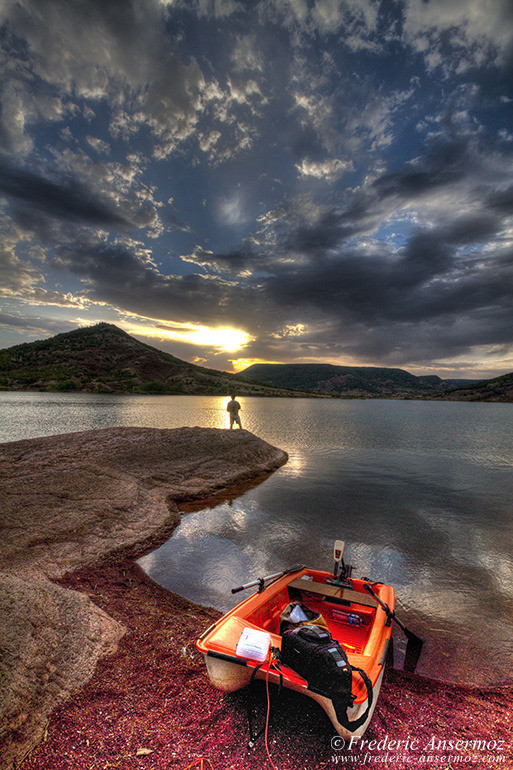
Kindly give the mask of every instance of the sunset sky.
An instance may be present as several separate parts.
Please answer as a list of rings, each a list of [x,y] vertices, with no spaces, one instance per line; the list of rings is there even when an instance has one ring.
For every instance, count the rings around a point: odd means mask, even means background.
[[[180,358],[218,369],[239,370],[254,362],[319,362],[400,367],[417,374],[482,378],[513,371],[513,4],[505,0],[0,0],[1,53],[0,182],[0,349],[105,320]]]

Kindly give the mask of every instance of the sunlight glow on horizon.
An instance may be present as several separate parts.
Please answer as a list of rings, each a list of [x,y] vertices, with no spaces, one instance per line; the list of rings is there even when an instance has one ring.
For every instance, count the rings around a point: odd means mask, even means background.
[[[272,364],[277,362],[273,361],[269,361],[257,358],[240,358],[236,359],[230,360],[234,372],[239,372],[247,368],[252,365],[257,364]]]
[[[142,336],[163,340],[172,340],[202,346],[214,348],[224,352],[235,352],[245,347],[252,339],[251,335],[241,330],[230,328],[220,328],[189,324],[175,323],[171,325],[161,324],[157,326],[128,323],[129,328],[125,330],[130,334],[138,334]]]
[[[235,352],[246,346],[251,339],[249,334],[240,330],[228,328],[213,328],[202,326],[191,332],[188,337],[188,341],[194,344],[216,347],[220,350],[227,352]]]
[[[200,366],[212,368],[237,374],[255,364],[283,365],[326,364],[335,366],[383,368],[383,364],[374,361],[360,360],[352,356],[339,357],[335,356],[300,356],[297,350],[290,350],[290,354],[281,359],[260,357],[244,356],[243,349],[255,339],[249,332],[227,327],[220,328],[176,322],[167,322],[160,319],[143,317],[124,313],[122,318],[106,319],[102,317],[88,318],[77,315],[73,320],[78,327],[86,327],[96,323],[108,322],[115,323],[129,334],[153,340],[158,349],[158,342],[175,342],[196,346],[199,350],[195,357],[189,351],[172,350],[173,354]],[[397,368],[416,376],[436,375],[443,379],[463,379],[482,380],[495,378],[513,371],[513,359],[502,346],[484,345],[475,347],[469,355],[437,360],[430,365],[422,365],[418,361],[389,363],[385,368]],[[221,353],[240,353],[240,356],[228,357],[220,366],[216,357]],[[283,339],[291,334],[288,328]],[[225,366],[228,361],[232,368]]]

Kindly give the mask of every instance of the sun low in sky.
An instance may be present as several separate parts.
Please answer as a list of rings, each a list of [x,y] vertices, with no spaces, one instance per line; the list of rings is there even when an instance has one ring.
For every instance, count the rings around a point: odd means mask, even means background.
[[[182,359],[225,370],[239,370],[254,362],[317,362],[398,367],[445,377],[489,377],[513,370],[513,16],[509,0],[132,0],[117,4],[98,0],[4,0],[0,7],[2,77],[0,81],[0,349],[105,320]]]
[[[170,340],[195,345],[199,348],[210,348],[227,353],[233,353],[241,350],[248,344],[251,339],[250,335],[241,330],[226,328],[210,328],[206,326],[197,326],[189,324],[177,324],[169,325],[162,322],[157,326],[153,326],[149,323],[144,324],[125,321],[124,325],[129,333],[135,336],[153,338],[162,342]]]

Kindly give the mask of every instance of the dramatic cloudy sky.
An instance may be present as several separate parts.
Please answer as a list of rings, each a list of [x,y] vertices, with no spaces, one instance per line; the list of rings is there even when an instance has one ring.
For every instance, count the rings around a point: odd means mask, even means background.
[[[240,369],[252,362],[316,362],[403,367],[414,373],[483,378],[513,370],[513,4],[507,0],[0,0],[1,117],[0,122],[0,348],[105,320],[181,358],[221,369]]]

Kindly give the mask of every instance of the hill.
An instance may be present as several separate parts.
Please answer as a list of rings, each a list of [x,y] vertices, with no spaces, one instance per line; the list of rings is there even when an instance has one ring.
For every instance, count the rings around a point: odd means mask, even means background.
[[[228,395],[233,391],[242,396],[331,396],[353,398],[420,398],[479,401],[513,401],[513,374],[479,382],[468,380],[443,380],[436,376],[417,377],[404,370],[391,368],[338,366],[329,364],[254,364],[236,375],[194,365],[141,342],[112,324],[101,323],[94,326],[82,328],[47,339],[0,350],[0,389],[134,393],[156,393],[206,395]]]
[[[82,328],[44,340],[20,345],[0,350],[0,389],[14,389],[132,393],[152,393],[228,395],[233,389],[240,395],[289,395],[288,392],[250,381],[240,382],[235,375],[193,365],[139,341],[114,325],[106,323]]]
[[[444,380],[436,376],[418,377],[400,369],[373,367],[352,367],[327,364],[255,364],[239,373],[246,378],[260,381],[275,386],[345,397],[427,397],[448,387]]]
[[[513,372],[496,378],[480,381],[454,389],[449,390],[439,397],[445,400],[472,401],[489,402],[513,402]]]

